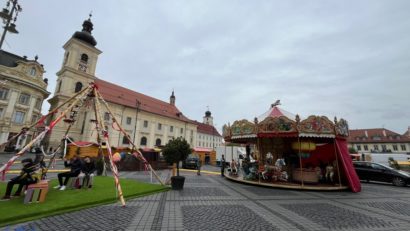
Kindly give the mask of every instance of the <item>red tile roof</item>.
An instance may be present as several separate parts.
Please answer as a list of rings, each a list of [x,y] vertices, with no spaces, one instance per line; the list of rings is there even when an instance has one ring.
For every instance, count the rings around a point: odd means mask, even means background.
[[[170,118],[190,123],[192,123],[192,121],[183,115],[176,106],[166,102],[157,99],[143,94],[103,80],[97,78],[95,81],[97,85],[99,91],[105,100],[109,102],[122,105],[133,108],[137,108],[137,99],[140,103],[139,109],[140,110]]]
[[[197,128],[197,132],[200,133],[216,136],[222,137],[215,127],[213,126],[198,122],[199,121],[191,121],[194,123],[198,126]]]
[[[350,130],[349,133],[348,142],[353,143],[393,143],[410,142],[410,137],[407,137],[399,134],[390,130],[382,128],[375,128],[373,129],[362,129]]]

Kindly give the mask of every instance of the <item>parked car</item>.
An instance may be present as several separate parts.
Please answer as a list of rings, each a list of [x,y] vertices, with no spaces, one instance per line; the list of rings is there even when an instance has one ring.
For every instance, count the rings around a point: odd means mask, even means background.
[[[195,169],[197,168],[197,165],[200,160],[198,156],[193,154],[190,154],[184,162],[183,160],[182,167],[182,168],[186,168]]]
[[[410,184],[410,175],[408,172],[397,170],[385,165],[377,163],[361,161],[354,161],[353,164],[358,175],[360,180],[368,181],[375,181],[391,183],[396,186],[405,186]]]

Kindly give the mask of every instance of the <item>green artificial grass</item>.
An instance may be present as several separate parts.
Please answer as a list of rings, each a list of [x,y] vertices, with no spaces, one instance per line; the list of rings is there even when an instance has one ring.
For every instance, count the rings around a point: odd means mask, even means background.
[[[57,179],[51,180],[45,203],[37,203],[23,204],[24,196],[13,198],[9,201],[0,201],[0,227],[8,225],[46,217],[52,215],[75,211],[82,209],[104,204],[115,203],[120,203],[116,197],[116,193],[114,181],[115,180],[111,177],[96,176],[94,179],[93,189],[67,189],[63,192],[52,188],[58,184]],[[128,179],[120,179],[123,194],[125,198],[130,198],[148,195],[154,193],[168,190],[168,187],[140,182]],[[6,183],[0,182],[0,195],[3,196],[6,189]],[[13,186],[13,193],[17,189],[18,185]]]

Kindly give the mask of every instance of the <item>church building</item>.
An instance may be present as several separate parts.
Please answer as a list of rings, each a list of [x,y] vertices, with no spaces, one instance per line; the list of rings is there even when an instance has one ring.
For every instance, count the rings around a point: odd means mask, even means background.
[[[57,85],[53,96],[49,101],[52,110],[88,85],[91,82],[96,83],[100,92],[109,105],[115,116],[134,141],[138,148],[149,149],[164,145],[173,138],[182,137],[186,139],[193,147],[196,143],[197,131],[197,125],[191,120],[186,117],[176,106],[176,98],[173,91],[168,102],[163,101],[104,80],[96,76],[95,73],[98,57],[103,52],[96,47],[97,43],[96,39],[92,36],[93,24],[90,18],[84,21],[82,31],[75,32],[71,38],[65,43],[63,47],[65,51],[61,69],[57,74]],[[68,136],[75,141],[85,141],[96,142],[96,136],[95,123],[89,122],[95,118],[94,113],[88,109],[84,108],[77,113],[76,120],[72,126]],[[105,126],[110,135],[110,142],[112,146],[120,147],[129,146],[127,139],[112,126],[112,121],[108,112],[104,111]],[[49,149],[56,149],[59,145],[69,125],[62,122],[55,126],[52,133],[49,137],[48,144]]]

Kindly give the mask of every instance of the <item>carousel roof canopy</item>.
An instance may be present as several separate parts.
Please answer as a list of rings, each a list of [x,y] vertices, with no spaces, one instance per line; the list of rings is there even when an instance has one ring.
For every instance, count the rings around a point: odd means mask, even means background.
[[[296,115],[274,105],[272,105],[269,109],[268,111],[257,117],[258,121],[262,121],[269,117],[277,118],[278,117],[284,116],[291,120],[295,121]]]
[[[337,117],[333,122],[325,116],[310,115],[308,118],[301,120],[299,116],[286,111],[277,106],[281,104],[279,100],[272,104],[269,110],[257,118],[252,122],[244,119],[235,121],[232,125],[224,125],[223,130],[223,135],[226,140],[231,141],[229,140],[247,141],[260,137],[305,137],[328,138],[335,138],[336,136],[347,137],[348,135],[348,126],[347,121],[343,119],[337,120]]]

